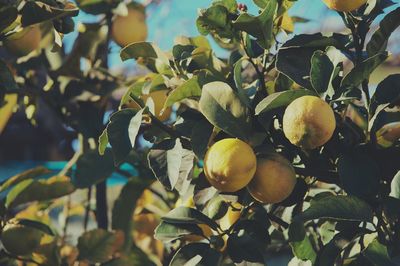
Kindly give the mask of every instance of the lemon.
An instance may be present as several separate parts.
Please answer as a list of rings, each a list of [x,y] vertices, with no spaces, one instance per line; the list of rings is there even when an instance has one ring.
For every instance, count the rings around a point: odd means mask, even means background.
[[[314,149],[323,145],[331,138],[335,130],[336,124],[334,113],[331,107],[324,101],[318,97],[314,96],[303,96],[293,101],[286,109],[283,118],[283,130],[285,135],[293,145],[306,149]]]
[[[296,177],[294,169],[289,161],[281,155],[277,153],[270,153],[265,156],[265,158],[259,158],[257,162],[257,169],[253,179],[248,186],[248,190],[252,197],[258,201],[267,204],[280,202],[286,199],[291,193],[295,187],[296,183]]]
[[[31,227],[27,227],[19,224],[7,224],[1,234],[1,241],[5,249],[10,253],[17,256],[28,255],[33,252],[40,246],[41,240],[44,235],[42,231]]]
[[[4,41],[5,46],[9,51],[18,56],[23,56],[28,54],[31,52],[40,48],[40,45],[42,36],[41,29],[39,23],[34,25],[30,26],[23,29],[22,30],[11,35]]]
[[[133,6],[128,7],[128,12],[127,16],[118,16],[113,20],[112,27],[112,38],[119,46],[124,47],[131,43],[138,42],[142,42],[146,40],[148,32],[147,28],[146,19],[146,15],[143,7]]]
[[[256,157],[251,147],[246,143],[238,139],[228,138],[216,142],[206,153],[204,161],[204,171],[207,178],[211,185],[223,192],[235,192],[245,187],[249,183],[255,172],[256,168]]]
[[[355,10],[359,8],[366,3],[367,3],[368,0],[323,0],[324,3],[331,9],[342,12],[350,12]]]
[[[154,104],[154,113],[155,117],[161,121],[165,121],[168,120],[172,112],[172,108],[167,108],[163,110],[164,104],[167,99],[168,95],[168,90],[158,90],[151,92],[151,93],[140,96],[141,101],[142,99],[146,104],[146,101],[150,98],[151,98]],[[136,102],[132,102],[126,105],[128,107],[136,109],[140,109],[140,107]]]

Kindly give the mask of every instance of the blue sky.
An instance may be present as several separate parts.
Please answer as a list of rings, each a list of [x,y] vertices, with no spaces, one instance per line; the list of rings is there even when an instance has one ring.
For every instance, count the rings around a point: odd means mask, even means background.
[[[198,9],[207,7],[211,4],[212,0],[162,0],[162,4],[150,6],[147,11],[148,16],[147,20],[149,27],[149,36],[148,41],[154,42],[164,50],[170,50],[173,45],[174,38],[181,35],[190,36],[195,36],[199,34],[195,23],[197,16]],[[310,33],[322,31],[332,31],[332,29],[341,29],[342,23],[341,19],[337,13],[327,9],[321,0],[299,0],[290,11],[290,15],[297,16],[310,20],[310,22],[302,24],[296,24],[295,29],[295,33]],[[110,57],[111,66],[129,66],[131,62],[122,63],[119,57],[119,47],[113,44]],[[74,19],[77,21],[93,21],[94,17],[81,12],[79,16]],[[256,8],[252,0],[237,1],[246,4],[249,8],[249,12],[255,14]],[[71,46],[72,40],[76,37],[75,33],[68,34],[65,40],[67,51]],[[227,55],[223,50],[214,45],[215,52],[220,56]]]

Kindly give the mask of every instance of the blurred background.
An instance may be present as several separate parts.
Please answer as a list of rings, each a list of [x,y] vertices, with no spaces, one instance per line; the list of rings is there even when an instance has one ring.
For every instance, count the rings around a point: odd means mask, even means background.
[[[69,129],[64,127],[44,106],[38,114],[38,125],[33,125],[26,119],[24,114],[18,113],[13,116],[0,137],[0,161],[7,162],[0,165],[0,172],[7,171],[6,176],[31,167],[36,163],[40,164],[44,161],[64,161],[71,157],[75,150],[74,133]],[[168,50],[173,46],[174,40],[178,35],[193,36],[199,35],[196,26],[197,11],[210,5],[211,0],[146,0],[141,2],[147,6],[147,21],[149,29],[149,41],[156,43],[161,49]],[[299,0],[290,11],[289,15],[296,18],[301,22],[295,23],[293,34],[323,32],[339,32],[345,30],[340,17],[337,13],[327,9],[321,0]],[[390,74],[400,72],[400,45],[400,30],[396,31],[390,39],[389,50],[393,53],[388,61],[371,76],[371,83],[376,84]],[[111,69],[116,73],[130,76],[145,71],[137,66],[133,60],[122,62],[119,56],[120,47],[112,43],[109,61]],[[63,41],[65,52],[69,52],[77,35],[76,31],[65,36]],[[99,18],[81,12],[75,19],[76,27],[82,22],[93,22]],[[217,46],[210,37],[216,55],[222,58],[227,58],[228,52]],[[256,10],[252,0],[241,1],[249,7],[249,12],[254,14]],[[292,34],[279,37],[283,40],[291,38]],[[117,102],[122,93],[116,93],[115,97]],[[15,163],[21,160],[25,161],[26,165]]]

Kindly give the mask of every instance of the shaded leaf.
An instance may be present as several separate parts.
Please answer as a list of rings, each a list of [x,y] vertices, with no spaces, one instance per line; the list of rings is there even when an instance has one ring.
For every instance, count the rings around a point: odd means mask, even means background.
[[[315,95],[314,91],[303,89],[298,89],[294,90],[290,90],[271,94],[265,98],[256,106],[255,110],[255,114],[258,115],[263,113],[268,112],[274,109],[287,106],[293,101],[296,99],[306,95]]]
[[[195,209],[186,207],[179,207],[172,210],[166,215],[161,218],[162,220],[172,224],[205,224],[209,226],[213,229],[215,230],[219,227],[218,226],[215,221],[214,221],[207,216],[201,212]]]
[[[114,172],[115,168],[113,161],[112,153],[110,149],[106,149],[103,156],[99,154],[97,150],[91,150],[87,152],[80,156],[76,164],[76,169],[75,174],[72,180],[74,185],[78,188],[87,188],[103,181],[107,178]]]
[[[250,131],[250,125],[246,122],[248,110],[242,103],[239,98],[228,84],[221,82],[212,82],[203,86],[202,93],[199,104],[200,104],[200,108],[205,117],[215,126],[223,130],[227,133],[238,138],[245,139],[248,137]]]
[[[95,229],[84,233],[84,234],[79,237],[77,247],[79,251],[79,255],[78,259],[82,261],[87,261],[91,263],[102,263],[111,260],[114,253],[118,251],[122,246],[124,241],[124,237],[122,232],[109,232],[103,229]]]
[[[71,182],[69,177],[65,176],[54,176],[50,178],[38,180],[28,179],[21,182],[17,186],[13,187],[7,195],[6,200],[6,207],[11,208],[16,206],[22,204],[34,201],[42,201],[49,200],[61,197],[72,193],[76,189]]]
[[[216,250],[211,248],[209,244],[203,243],[193,243],[186,245],[179,249],[170,262],[170,266],[193,265],[204,266],[215,265],[219,265],[221,261],[222,257],[220,253]]]

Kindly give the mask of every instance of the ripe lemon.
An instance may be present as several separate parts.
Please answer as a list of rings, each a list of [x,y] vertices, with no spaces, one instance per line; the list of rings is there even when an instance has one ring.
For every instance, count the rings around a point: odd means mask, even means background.
[[[369,0],[323,0],[324,3],[331,9],[342,12],[350,12],[355,10],[359,8],[367,2]]]
[[[238,139],[228,138],[216,142],[206,153],[204,161],[204,171],[207,178],[211,185],[223,192],[235,192],[245,187],[249,183],[255,172],[256,168],[256,157],[251,147],[246,143]]]
[[[27,255],[31,253],[40,246],[41,240],[45,233],[37,229],[17,224],[7,224],[1,234],[1,241],[5,249],[10,253],[14,255],[22,256],[23,255]]]
[[[18,56],[23,56],[28,54],[31,52],[40,48],[40,45],[42,36],[40,27],[39,23],[34,25],[30,26],[23,29],[22,30],[11,35],[4,41],[5,46],[9,51]]]
[[[138,42],[142,42],[146,40],[148,32],[146,21],[146,16],[144,8],[141,6],[128,6],[128,12],[127,16],[118,16],[113,20],[112,27],[112,38],[119,46],[124,47],[131,43]]]
[[[164,104],[168,96],[167,93],[169,92],[166,90],[156,90],[158,91],[154,91],[149,94],[143,95],[139,98],[145,102],[145,104],[149,97],[150,98],[151,98],[154,104],[154,114],[160,121],[164,121],[168,120],[172,112],[172,108],[167,108],[163,110]],[[140,109],[140,107],[136,102],[132,102],[126,105],[128,106],[128,107],[136,109]]]
[[[323,145],[332,137],[336,124],[334,113],[331,107],[324,101],[318,97],[314,96],[303,96],[293,101],[286,109],[283,118],[283,130],[285,135],[291,143],[305,149],[313,149]]]
[[[254,199],[266,204],[281,202],[289,196],[293,190],[296,184],[296,177],[295,172],[290,162],[280,154],[276,153],[270,153],[264,158],[259,158],[257,162],[257,169],[253,179],[248,186],[248,190]]]

